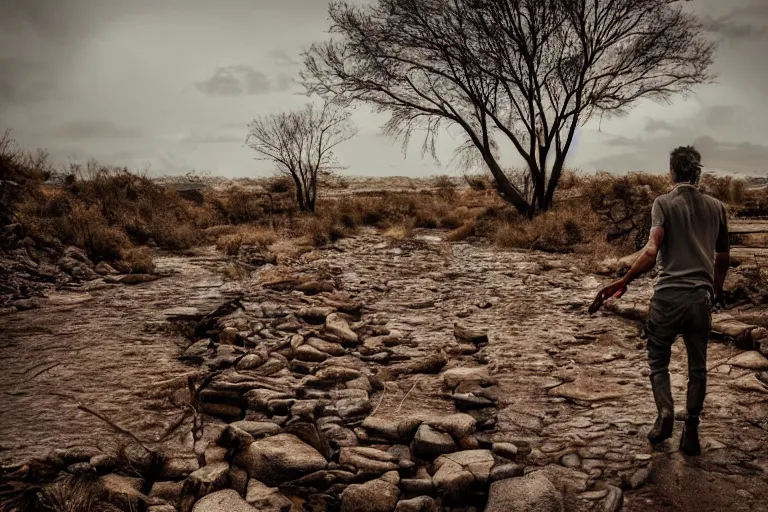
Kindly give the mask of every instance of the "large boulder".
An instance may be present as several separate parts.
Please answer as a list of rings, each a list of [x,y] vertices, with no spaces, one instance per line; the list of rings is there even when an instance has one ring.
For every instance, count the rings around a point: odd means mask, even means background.
[[[399,498],[400,492],[397,486],[383,480],[379,479],[360,484],[353,484],[348,486],[341,495],[341,512],[394,512]]]
[[[247,483],[246,502],[261,512],[288,512],[292,510],[293,506],[292,502],[276,488],[269,487],[254,479],[252,479]]]
[[[235,458],[235,464],[248,472],[250,478],[254,478],[268,485],[276,485],[325,468],[327,464],[326,459],[318,451],[291,434],[279,434],[253,442],[249,447]]]
[[[344,343],[353,344],[357,344],[359,341],[358,335],[352,330],[346,320],[337,313],[332,313],[326,318],[325,325],[325,330],[339,339]]]
[[[399,458],[394,454],[371,447],[343,447],[340,451],[339,460],[340,464],[351,466],[357,469],[359,473],[380,475],[381,474],[398,469]]]
[[[417,418],[409,417],[398,419],[391,419],[378,416],[368,416],[361,425],[370,435],[389,440],[406,443],[410,442],[415,433],[423,421]]]
[[[544,475],[537,471],[526,476],[496,481],[491,484],[488,501],[485,512],[507,512],[512,511],[541,512],[564,512],[564,507],[562,495]]]
[[[180,505],[182,512],[187,512],[192,509],[192,505],[202,498],[225,488],[228,483],[229,465],[225,462],[217,462],[206,465],[191,474],[184,482],[181,492]]]
[[[233,427],[236,427],[250,434],[255,439],[259,439],[271,435],[278,434],[281,430],[280,426],[275,423],[267,421],[251,421],[243,420],[229,424]]]
[[[768,361],[759,351],[748,351],[739,354],[727,361],[732,366],[753,370],[760,371],[768,370]]]
[[[433,482],[439,493],[449,499],[458,499],[473,487],[484,487],[488,483],[491,470],[495,462],[492,453],[488,450],[468,450],[441,456],[435,461],[436,472],[433,477]]]
[[[470,415],[463,413],[458,413],[449,415],[433,417],[426,419],[424,423],[437,430],[449,434],[458,440],[469,436],[475,433],[476,427],[476,420]]]
[[[461,384],[465,384],[470,383],[485,387],[496,384],[496,379],[490,376],[486,367],[458,367],[445,370],[440,374],[442,382],[443,388],[447,390],[449,389],[453,390]]]
[[[192,509],[192,512],[256,512],[257,510],[246,502],[234,489],[226,489],[208,495],[199,500]]]
[[[432,497],[426,496],[417,496],[419,497],[399,501],[394,512],[439,512],[439,508]]]
[[[436,430],[426,424],[422,424],[417,431],[411,445],[411,451],[418,457],[428,460],[432,460],[436,457],[443,454],[455,452],[457,449],[456,445],[451,435]]]

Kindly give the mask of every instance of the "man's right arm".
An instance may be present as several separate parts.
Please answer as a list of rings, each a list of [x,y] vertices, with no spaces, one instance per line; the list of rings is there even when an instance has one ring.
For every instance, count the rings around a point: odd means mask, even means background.
[[[730,265],[729,244],[729,238],[726,208],[721,205],[720,224],[715,248],[714,275],[714,290],[716,301],[722,301],[722,292],[725,279]]]

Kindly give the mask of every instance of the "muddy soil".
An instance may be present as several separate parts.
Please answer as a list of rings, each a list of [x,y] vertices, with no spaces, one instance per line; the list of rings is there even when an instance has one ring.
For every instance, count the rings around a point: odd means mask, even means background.
[[[506,251],[474,244],[448,244],[433,233],[398,242],[370,233],[338,242],[333,250],[323,251],[292,265],[298,272],[315,273],[330,270],[338,277],[340,288],[364,303],[367,315],[378,315],[389,329],[402,331],[415,352],[446,352],[450,361],[447,368],[474,364],[472,356],[463,354],[454,337],[454,323],[488,332],[490,342],[482,357],[501,386],[495,434],[530,449],[528,464],[545,467],[550,478],[566,496],[566,510],[600,510],[606,493],[592,487],[597,481],[625,487],[624,511],[767,510],[768,480],[768,401],[763,393],[740,385],[755,372],[731,363],[740,350],[714,341],[710,346],[709,390],[701,430],[705,454],[696,459],[685,458],[676,450],[680,424],[672,441],[653,452],[644,437],[655,416],[648,378],[645,349],[639,325],[605,312],[589,318],[586,309],[604,279],[580,270],[578,257]],[[147,438],[160,435],[179,415],[178,408],[147,397],[156,383],[191,371],[176,360],[182,340],[161,327],[167,307],[188,306],[211,309],[230,290],[216,273],[224,263],[208,251],[197,257],[160,258],[159,267],[179,272],[153,283],[54,297],[44,308],[2,318],[0,358],[6,370],[0,378],[3,460],[43,454],[54,447],[114,436],[100,421],[75,409],[78,401],[86,402]],[[454,412],[454,402],[441,396],[439,376],[420,374],[396,380],[372,396],[375,416],[401,417],[415,411]],[[264,291],[256,274],[236,285],[250,303],[301,302],[301,293]],[[686,358],[681,342],[673,351],[673,385],[677,407],[684,409]],[[647,300],[650,283],[641,281],[622,301]]]
[[[79,403],[105,414],[114,422],[129,429],[147,441],[158,439],[180,414],[166,402],[152,398],[157,383],[188,373],[192,370],[177,359],[187,341],[167,324],[163,311],[181,304],[210,310],[222,301],[227,289],[219,272],[225,261],[214,250],[205,250],[193,256],[160,256],[156,262],[162,278],[154,282],[134,286],[118,285],[85,286],[80,292],[54,293],[37,309],[0,316],[0,431],[0,462],[18,461],[35,456],[43,456],[53,448],[95,443],[107,447],[117,440],[112,429],[94,416],[77,409]]]

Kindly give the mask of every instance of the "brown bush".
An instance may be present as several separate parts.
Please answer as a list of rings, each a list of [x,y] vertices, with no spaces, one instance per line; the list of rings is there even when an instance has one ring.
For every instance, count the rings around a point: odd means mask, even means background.
[[[564,208],[560,207],[540,215],[529,221],[519,217],[511,222],[499,222],[494,237],[497,244],[503,247],[541,250],[551,252],[573,252],[577,246],[590,244],[602,241],[604,233],[602,224],[595,214],[584,208]]]
[[[458,228],[463,225],[463,220],[456,214],[450,214],[443,217],[439,220],[439,227],[445,229],[453,230]]]
[[[477,226],[477,221],[473,219],[463,222],[465,223],[450,233],[447,238],[448,241],[456,242],[465,240],[471,236],[475,235],[475,231]]]
[[[733,206],[739,206],[745,203],[747,196],[746,183],[742,180],[734,178],[730,176],[718,176],[708,173],[701,177],[700,186],[701,190],[727,204]]]
[[[279,175],[270,179],[267,183],[266,187],[269,192],[274,193],[286,193],[293,192],[295,185],[292,178],[288,176],[284,175]]]
[[[455,191],[456,186],[451,177],[447,175],[438,175],[433,178],[433,185],[435,188],[447,191]]]
[[[303,224],[303,233],[314,247],[321,247],[345,237],[347,233],[341,225],[339,224],[334,216],[319,217],[314,215],[308,217]]]
[[[130,266],[131,272],[136,273],[151,274],[155,272],[155,267],[151,252],[148,247],[137,247],[125,250],[122,254],[122,260]]]
[[[101,214],[99,205],[86,206],[81,203],[74,203],[72,207],[70,219],[76,245],[84,249],[92,260],[96,261],[107,260],[119,260],[123,252],[133,246],[123,231],[114,226],[110,226]]]
[[[413,226],[409,223],[405,224],[399,224],[391,227],[386,230],[383,234],[387,237],[392,238],[396,240],[404,240],[412,235]]]
[[[242,246],[254,246],[265,250],[279,239],[278,233],[271,229],[267,228],[252,226],[241,226],[235,227],[231,230],[219,230],[220,234],[216,238],[216,248],[222,251],[229,255],[237,255]],[[210,236],[211,231],[207,232]]]
[[[258,221],[265,213],[265,207],[268,202],[268,198],[261,192],[246,189],[241,187],[234,186],[230,188],[223,194],[224,200],[217,205],[225,218],[232,224],[240,224]]]
[[[671,183],[668,176],[654,175],[643,173],[632,173],[622,176],[617,176],[609,173],[601,172],[589,178],[583,179],[580,186],[581,194],[572,200],[577,204],[582,202],[601,218],[605,225],[607,240],[621,245],[628,251],[642,247],[646,242],[650,227],[651,206],[655,198],[669,190]]]
[[[464,176],[464,180],[469,188],[475,191],[480,191],[493,190],[495,187],[495,183],[493,177],[486,173],[487,174],[468,174]]]

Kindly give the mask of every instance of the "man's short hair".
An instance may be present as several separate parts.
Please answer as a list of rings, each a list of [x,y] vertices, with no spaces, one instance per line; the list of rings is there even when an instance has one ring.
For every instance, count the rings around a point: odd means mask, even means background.
[[[682,146],[673,150],[670,155],[670,168],[672,172],[673,179],[675,183],[697,183],[700,177],[702,168],[701,161],[701,154],[692,146]]]

